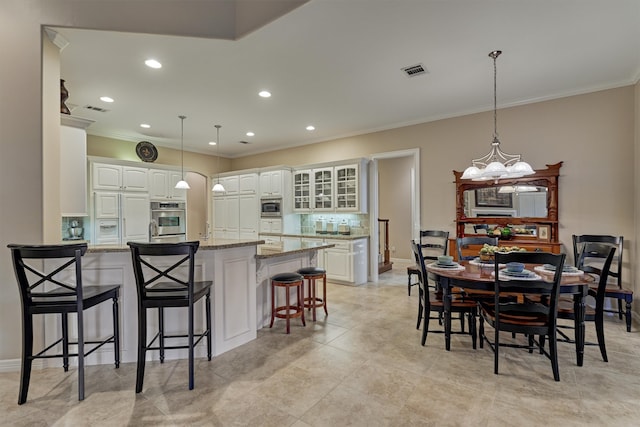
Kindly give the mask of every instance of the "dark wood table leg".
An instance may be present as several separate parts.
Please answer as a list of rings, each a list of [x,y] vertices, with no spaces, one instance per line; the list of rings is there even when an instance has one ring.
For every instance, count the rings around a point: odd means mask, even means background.
[[[585,295],[587,291],[583,288],[579,293],[574,294],[574,310],[575,316],[574,320],[576,353],[577,363],[578,366],[583,366],[585,333]]]
[[[443,316],[444,320],[445,342],[445,347],[447,351],[450,351],[451,327],[451,300],[450,285],[449,280],[445,278],[441,278],[441,284],[443,296]]]

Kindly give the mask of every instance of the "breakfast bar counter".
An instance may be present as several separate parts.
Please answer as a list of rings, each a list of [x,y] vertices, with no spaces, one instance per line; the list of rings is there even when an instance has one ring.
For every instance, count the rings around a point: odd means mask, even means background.
[[[264,326],[264,318],[270,316],[270,302],[265,284],[271,275],[286,271],[291,272],[305,266],[314,265],[317,250],[334,246],[320,243],[283,242],[266,246],[263,240],[245,240],[211,239],[201,242],[196,257],[195,273],[197,280],[210,280],[214,282],[212,298],[213,334],[213,354],[218,355],[255,339],[259,328]],[[82,262],[84,286],[120,285],[120,296],[121,362],[137,361],[137,295],[130,250],[127,245],[90,245]],[[97,307],[85,314],[85,330],[95,332],[95,337],[87,335],[86,339],[93,339],[107,334],[111,324],[111,307]],[[166,309],[165,314],[165,334],[179,333],[186,330],[186,315],[179,309]],[[88,364],[105,364],[114,363],[111,346],[104,346],[87,359]],[[52,318],[45,321],[45,333],[47,339],[61,336],[59,318]],[[203,329],[205,325],[204,307],[198,306],[196,310],[196,329]],[[167,359],[187,358],[186,350],[174,350],[166,354]],[[150,333],[157,329],[157,316],[150,315],[148,321]],[[198,346],[195,353],[199,357],[204,357],[206,352],[203,346]],[[157,352],[149,352],[147,358],[152,361],[158,358]]]

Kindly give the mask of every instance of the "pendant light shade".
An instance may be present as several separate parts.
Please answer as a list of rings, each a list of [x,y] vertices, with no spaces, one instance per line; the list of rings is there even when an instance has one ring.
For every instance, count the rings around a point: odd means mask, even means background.
[[[189,185],[184,178],[184,151],[183,147],[184,133],[184,120],[187,116],[181,115],[177,117],[179,117],[181,121],[181,177],[182,179],[176,183],[175,188],[178,189],[189,190],[190,186]]]
[[[463,173],[461,179],[470,179],[475,181],[490,180],[497,180],[501,178],[516,178],[536,173],[531,166],[522,160],[520,155],[513,155],[505,153],[500,149],[500,142],[498,138],[497,127],[497,74],[496,59],[502,52],[498,50],[490,53],[489,56],[493,59],[494,67],[494,135],[490,152],[486,155],[480,158],[472,160],[472,166],[468,167]]]
[[[221,193],[226,191],[224,187],[219,181],[220,162],[219,149],[221,141],[220,140],[219,134],[221,126],[222,125],[215,125],[215,127],[217,131],[216,147],[217,165],[217,181],[215,185],[213,186],[212,191],[217,193]]]

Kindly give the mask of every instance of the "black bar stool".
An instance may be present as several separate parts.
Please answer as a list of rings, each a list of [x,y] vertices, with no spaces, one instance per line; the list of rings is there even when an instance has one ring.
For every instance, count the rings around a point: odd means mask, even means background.
[[[312,320],[316,322],[316,309],[323,306],[326,316],[328,313],[326,303],[326,270],[318,267],[306,267],[298,270],[297,273],[303,276],[304,279],[307,280],[307,295],[310,295],[304,298],[304,307],[312,310]],[[321,298],[317,296],[317,289],[316,280],[322,279],[322,296]]]
[[[109,342],[114,345],[115,368],[120,366],[119,315],[118,304],[119,285],[101,286],[83,286],[81,258],[87,251],[87,243],[78,244],[42,245],[30,245],[10,244],[14,269],[20,292],[22,307],[22,327],[23,341],[20,386],[18,404],[26,403],[33,359],[42,358],[62,358],[64,371],[69,371],[69,357],[78,357],[78,400],[84,400],[84,358]],[[84,340],[84,311],[110,299],[113,303],[113,335],[100,340]],[[33,314],[61,314],[62,337],[48,346],[33,356]],[[78,336],[75,342],[70,341],[68,329],[68,313],[77,313],[77,330]],[[62,354],[46,354],[58,344],[62,344]],[[77,353],[69,353],[69,345],[77,346]],[[85,343],[94,345],[85,352]]]
[[[211,322],[211,303],[210,298],[212,281],[194,281],[195,254],[199,246],[198,241],[175,243],[127,243],[131,249],[133,266],[138,296],[138,354],[136,384],[136,393],[141,393],[143,386],[146,351],[151,350],[160,350],[160,363],[164,363],[165,349],[188,349],[189,379],[189,390],[194,389],[194,349],[203,338],[207,338],[207,355],[209,362],[212,357]],[[188,333],[179,335],[167,335],[164,331],[164,309],[170,307],[187,307]],[[194,318],[195,304],[204,297],[205,299],[206,330],[200,333],[194,333]],[[159,324],[159,332],[147,343],[147,309],[158,308]],[[187,345],[165,346],[165,340],[172,338],[187,338]],[[185,271],[186,280],[182,278],[180,271]],[[153,346],[157,339],[159,344]]]
[[[286,319],[286,333],[290,334],[290,319],[300,317],[303,325],[306,326],[304,315],[304,299],[303,276],[296,273],[281,273],[271,277],[271,317],[270,328],[273,326],[275,317]],[[275,289],[278,287],[285,289],[285,305],[281,306],[276,306],[275,295]],[[290,299],[290,293],[292,288],[296,288],[297,297],[296,304],[292,305]]]

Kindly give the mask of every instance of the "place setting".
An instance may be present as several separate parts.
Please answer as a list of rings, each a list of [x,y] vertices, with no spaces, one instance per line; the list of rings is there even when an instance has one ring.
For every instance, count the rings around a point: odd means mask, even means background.
[[[464,271],[465,267],[454,261],[452,256],[446,255],[438,256],[437,261],[433,263],[429,264],[429,266],[435,269],[451,270],[456,271]]]
[[[505,268],[499,271],[500,277],[502,279],[532,280],[540,280],[542,277],[532,271],[525,269],[525,264],[517,262],[510,262],[506,264]]]
[[[563,265],[562,276],[581,276],[585,273],[583,271],[573,266],[569,265]],[[556,270],[555,266],[548,264],[543,265],[534,267],[535,271],[541,274],[554,275]]]

